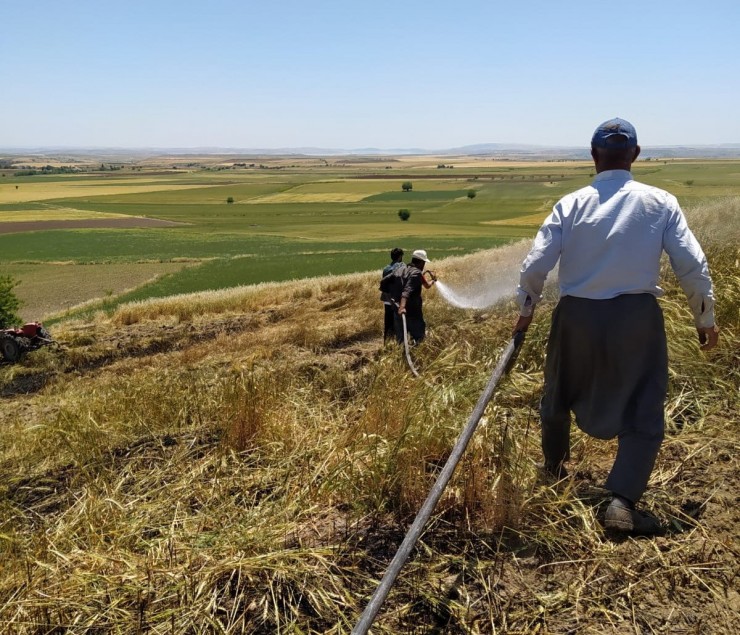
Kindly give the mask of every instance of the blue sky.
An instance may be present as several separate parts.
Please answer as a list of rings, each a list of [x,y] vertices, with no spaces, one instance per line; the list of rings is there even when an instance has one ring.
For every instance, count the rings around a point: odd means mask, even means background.
[[[631,120],[643,146],[740,143],[740,3],[736,0],[683,1],[651,0],[608,2],[573,0],[328,1],[127,0],[118,2],[0,0],[0,147],[68,146],[201,147],[446,148],[478,143],[514,143],[585,146],[597,124],[616,115]]]

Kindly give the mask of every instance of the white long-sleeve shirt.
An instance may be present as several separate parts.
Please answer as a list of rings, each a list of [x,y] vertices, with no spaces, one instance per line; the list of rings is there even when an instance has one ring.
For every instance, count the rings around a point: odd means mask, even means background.
[[[532,248],[522,266],[517,294],[521,315],[528,316],[540,300],[546,277],[560,259],[559,274],[560,294],[593,299],[608,299],[623,294],[650,293],[658,297],[664,293],[658,285],[661,252],[665,251],[687,297],[697,327],[714,326],[714,295],[705,255],[690,229],[675,197],[666,191],[635,181],[628,170],[609,170],[598,174],[591,185],[563,197],[556,205],[538,232]]]

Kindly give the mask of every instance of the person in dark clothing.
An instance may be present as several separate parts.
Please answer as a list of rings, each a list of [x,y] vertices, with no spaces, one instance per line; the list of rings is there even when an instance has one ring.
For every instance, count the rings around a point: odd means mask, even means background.
[[[571,413],[575,414],[576,424],[587,434],[598,439],[618,438],[617,453],[605,485],[613,496],[604,516],[606,528],[643,535],[661,531],[659,520],[635,508],[648,484],[664,436],[664,404],[668,382],[667,344],[662,312],[656,298],[664,293],[658,285],[661,252],[665,251],[685,293],[694,318],[701,350],[710,350],[718,344],[719,330],[715,324],[713,287],[705,255],[689,227],[675,197],[663,190],[634,181],[630,169],[640,152],[635,129],[629,122],[618,118],[602,123],[592,135],[591,152],[597,174],[592,184],[561,198],[541,227],[530,252],[522,266],[518,291],[520,314],[513,332],[528,330],[536,304],[541,300],[545,278],[559,261],[560,300],[553,313],[544,369],[544,390],[540,408],[544,469],[557,478],[568,476],[562,464],[569,459]]]
[[[396,313],[396,309],[392,300],[387,294],[381,294],[381,299],[384,305],[384,342],[395,336],[394,317]],[[402,260],[404,253],[403,249],[396,247],[390,251],[391,262],[383,268],[382,273],[383,278],[393,273],[395,270],[404,265]]]
[[[434,274],[430,275],[431,281],[424,276],[425,265],[430,261],[425,250],[415,250],[412,255],[411,263],[406,269],[403,289],[397,313],[395,315],[395,328],[396,338],[399,343],[404,343],[403,315],[406,315],[406,326],[409,334],[416,344],[420,343],[425,337],[426,324],[423,317],[422,303],[422,288],[430,288],[436,281]]]

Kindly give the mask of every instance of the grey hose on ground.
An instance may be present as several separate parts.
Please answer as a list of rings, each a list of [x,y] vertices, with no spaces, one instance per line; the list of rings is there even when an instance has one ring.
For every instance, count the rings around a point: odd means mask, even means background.
[[[416,543],[468,445],[501,377],[512,367],[525,336],[524,331],[519,331],[511,339],[495,368],[468,421],[430,492],[412,524],[360,619],[352,631],[352,635],[366,635],[373,623],[394,582]]]

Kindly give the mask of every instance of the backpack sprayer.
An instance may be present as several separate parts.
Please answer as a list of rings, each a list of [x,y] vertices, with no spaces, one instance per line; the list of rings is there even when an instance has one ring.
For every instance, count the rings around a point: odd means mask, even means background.
[[[415,544],[453,474],[455,469],[467,447],[500,379],[513,366],[526,334],[522,331],[518,331],[513,336],[500,358],[464,429],[458,438],[452,451],[428,496],[417,515],[356,626],[352,631],[352,635],[366,635]]]

